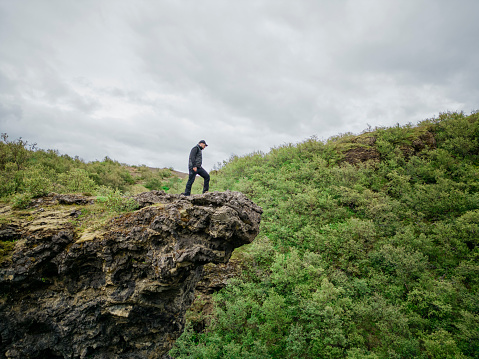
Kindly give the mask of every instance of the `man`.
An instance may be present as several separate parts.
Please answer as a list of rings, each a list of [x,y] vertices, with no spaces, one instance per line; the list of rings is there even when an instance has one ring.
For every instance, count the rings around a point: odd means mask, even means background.
[[[203,194],[209,191],[209,184],[210,178],[209,174],[201,167],[202,163],[202,150],[208,146],[205,141],[206,140],[201,140],[196,146],[192,148],[189,158],[189,177],[184,194],[184,195],[189,196],[191,193],[191,188],[195,180],[197,174],[204,178]]]

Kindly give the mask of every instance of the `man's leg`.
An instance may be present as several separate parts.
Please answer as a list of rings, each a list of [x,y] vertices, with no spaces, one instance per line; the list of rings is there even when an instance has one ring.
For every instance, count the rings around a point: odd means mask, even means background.
[[[192,170],[189,171],[189,177],[186,186],[185,190],[184,195],[189,196],[191,193],[191,189],[196,177],[197,173]]]
[[[203,193],[207,192],[209,190],[209,186],[210,176],[204,169],[200,167],[197,172],[204,180]]]

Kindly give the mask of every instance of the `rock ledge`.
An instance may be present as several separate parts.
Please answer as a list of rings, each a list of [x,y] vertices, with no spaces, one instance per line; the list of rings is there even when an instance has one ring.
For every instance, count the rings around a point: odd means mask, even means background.
[[[262,209],[238,192],[217,192],[191,196],[171,195],[158,190],[141,194],[136,197],[141,208],[137,211],[116,218],[107,227],[97,231],[78,234],[67,220],[55,227],[37,221],[33,232],[31,223],[2,228],[4,236],[16,241],[10,260],[0,263],[0,358],[163,358],[184,329],[184,313],[193,301],[195,284],[201,279],[204,263],[226,263],[235,248],[252,241],[258,233]],[[75,198],[72,204],[89,203],[90,199]],[[48,208],[41,214],[48,218]]]

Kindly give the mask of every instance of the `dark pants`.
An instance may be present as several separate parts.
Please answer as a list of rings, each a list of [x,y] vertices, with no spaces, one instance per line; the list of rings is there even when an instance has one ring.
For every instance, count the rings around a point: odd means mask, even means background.
[[[191,193],[191,188],[195,180],[197,174],[204,178],[203,194],[209,190],[209,186],[210,176],[203,168],[199,167],[198,167],[196,172],[194,172],[192,168],[189,171],[189,176],[188,180],[184,194],[186,195],[190,195]]]

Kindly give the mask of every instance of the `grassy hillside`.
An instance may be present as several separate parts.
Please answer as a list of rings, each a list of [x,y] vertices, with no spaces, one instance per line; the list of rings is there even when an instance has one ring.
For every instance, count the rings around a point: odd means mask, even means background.
[[[73,158],[67,155],[61,155],[58,151],[37,149],[35,144],[30,144],[23,139],[9,140],[7,133],[1,135],[0,142],[0,199],[10,203],[17,208],[26,207],[33,198],[45,195],[50,192],[63,193],[87,193],[106,197],[111,196],[122,198],[129,194],[134,194],[150,190],[166,190],[179,191],[181,181],[179,177],[183,175],[171,169],[156,169],[145,166],[130,166],[119,163],[107,157],[101,161],[85,162],[77,157]]]
[[[479,114],[446,113],[420,124],[377,129],[359,136],[345,135],[330,139],[325,143],[313,138],[296,145],[287,145],[272,149],[268,154],[259,153],[233,158],[212,176],[212,190],[241,190],[263,208],[262,230],[258,239],[241,253],[244,272],[215,296],[215,309],[209,326],[202,332],[195,332],[191,323],[170,354],[177,358],[478,358],[479,352]]]

